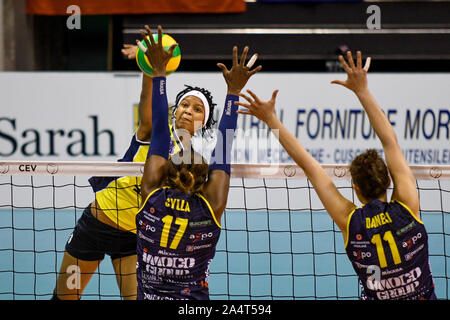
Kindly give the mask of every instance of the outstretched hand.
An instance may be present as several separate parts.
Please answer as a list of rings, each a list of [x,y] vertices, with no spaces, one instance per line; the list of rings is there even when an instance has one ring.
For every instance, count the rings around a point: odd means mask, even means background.
[[[334,80],[330,83],[341,85],[355,92],[355,93],[359,93],[367,89],[367,73],[370,66],[371,59],[369,56],[366,60],[365,66],[362,68],[362,62],[361,51],[357,51],[357,60],[355,65],[352,55],[352,53],[348,50],[347,55],[348,65],[347,63],[342,55],[339,56],[339,60],[347,75],[346,81]]]
[[[125,44],[124,44],[122,49],[121,50],[123,57],[127,59],[132,60],[136,58],[136,55],[138,47],[137,45]]]
[[[249,103],[236,102],[236,104],[241,106],[247,108],[247,110],[239,110],[238,113],[248,115],[252,115],[263,121],[267,123],[271,118],[275,116],[275,106],[276,98],[278,93],[278,89],[274,91],[270,100],[266,101],[262,101],[250,90],[246,90],[252,98],[242,93],[238,94],[243,98]]]
[[[159,24],[158,29],[158,41],[156,44],[150,29],[148,25],[145,25],[146,32],[142,31],[140,32],[147,46],[145,53],[153,69],[153,77],[166,76],[166,66],[172,56],[174,50],[178,44],[173,44],[167,51],[163,48],[162,43],[162,28]],[[140,44],[139,40],[136,40],[137,44]]]
[[[237,54],[238,50],[237,46],[233,46],[233,62],[232,67],[229,71],[226,66],[221,63],[217,63],[217,65],[222,71],[225,80],[228,86],[228,94],[233,94],[238,95],[244,87],[251,76],[262,69],[261,65],[257,67],[250,71],[251,66],[244,65],[247,55],[249,49],[248,46],[245,47],[242,53],[239,63]]]

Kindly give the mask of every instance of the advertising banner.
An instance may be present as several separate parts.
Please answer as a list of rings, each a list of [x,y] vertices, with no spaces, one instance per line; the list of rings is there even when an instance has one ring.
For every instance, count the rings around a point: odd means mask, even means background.
[[[138,105],[141,88],[142,73],[42,72],[2,72],[0,76],[0,158],[5,160],[102,161],[114,161],[122,157],[134,132],[138,119]],[[382,149],[364,111],[354,93],[341,86],[329,83],[335,79],[345,80],[345,73],[278,73],[260,72],[250,79],[245,89],[250,89],[263,100],[269,100],[275,88],[279,90],[276,106],[276,113],[285,125],[321,164],[347,164],[359,153],[371,148]],[[369,88],[392,124],[407,160],[412,165],[450,165],[450,74],[401,74],[381,73],[368,75]],[[292,161],[263,122],[252,116],[239,115],[237,132],[233,148],[233,163],[288,163]],[[215,119],[220,120],[227,89],[221,72],[197,73],[178,72],[168,76],[167,85],[169,104],[173,104],[177,93],[187,85],[203,87],[211,91],[216,104]],[[215,133],[213,129],[211,137],[195,137],[193,146],[207,157],[215,144]]]

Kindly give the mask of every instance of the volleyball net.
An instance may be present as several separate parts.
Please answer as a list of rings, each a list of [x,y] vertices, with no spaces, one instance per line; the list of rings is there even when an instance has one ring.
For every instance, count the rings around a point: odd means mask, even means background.
[[[234,164],[232,168],[232,176],[227,207],[222,219],[222,231],[210,272],[209,286],[211,299],[229,300],[234,299],[358,299],[360,291],[356,275],[346,255],[341,233],[324,209],[317,195],[301,169],[294,165],[266,165]],[[92,176],[141,176],[143,171],[143,163],[95,162],[50,162],[0,161],[0,299],[49,299],[53,294],[66,243],[85,207],[96,198],[87,180]],[[430,261],[438,299],[449,299],[450,292],[450,166],[411,166],[416,177],[421,203],[421,215],[429,236]],[[107,256],[101,263],[83,293],[82,299],[121,299],[114,271],[110,260]],[[358,204],[347,166],[323,165],[343,195]]]

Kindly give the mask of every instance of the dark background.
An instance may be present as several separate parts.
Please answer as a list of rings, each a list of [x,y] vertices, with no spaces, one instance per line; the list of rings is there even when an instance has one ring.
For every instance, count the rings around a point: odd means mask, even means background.
[[[120,50],[124,43],[134,43],[140,36],[138,31],[147,23],[155,30],[160,23],[166,32],[176,39],[181,48],[182,61],[178,71],[217,71],[216,62],[230,60],[232,45],[250,45],[250,53],[257,52],[264,71],[326,72],[336,70],[337,54],[347,47],[352,50],[362,50],[364,55],[373,57],[371,71],[386,72],[450,72],[450,1],[416,1],[412,2],[398,1],[376,1],[371,2],[301,2],[273,3],[267,2],[247,3],[247,12],[234,14],[172,14],[138,15],[82,16],[80,30],[69,30],[66,26],[67,16],[27,16],[27,22],[30,32],[28,38],[34,52],[33,59],[26,67],[16,63],[16,69],[64,71],[137,71],[136,61],[122,58]],[[366,11],[370,5],[378,5],[381,15],[381,30],[371,30],[367,28],[366,22],[370,15]]]

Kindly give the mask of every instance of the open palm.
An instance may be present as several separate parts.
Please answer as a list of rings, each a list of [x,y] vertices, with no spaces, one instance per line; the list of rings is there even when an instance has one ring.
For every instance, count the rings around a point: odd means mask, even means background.
[[[340,62],[347,74],[347,79],[344,81],[338,80],[334,80],[330,83],[341,85],[355,92],[355,93],[363,91],[367,89],[367,73],[370,66],[371,57],[367,58],[366,63],[364,67],[362,67],[362,59],[360,50],[357,53],[357,60],[355,65],[352,55],[352,53],[348,50],[347,55],[348,65],[347,63],[341,54],[339,57]]]

